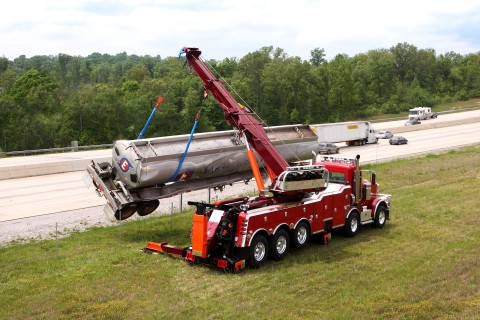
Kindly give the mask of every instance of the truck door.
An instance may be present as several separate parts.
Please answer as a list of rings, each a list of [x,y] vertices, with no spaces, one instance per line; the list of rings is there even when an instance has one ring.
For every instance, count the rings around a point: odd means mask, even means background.
[[[346,219],[346,214],[349,207],[349,196],[348,194],[349,190],[344,188],[343,192],[334,194],[333,197],[333,209],[332,207],[333,215],[333,226],[339,226],[344,224]]]
[[[331,193],[324,196],[321,202],[322,206],[323,214],[323,222],[324,226],[322,226],[322,229],[326,227],[332,228],[334,226],[333,224],[334,212],[333,207],[333,203],[334,197]]]
[[[311,233],[316,233],[322,230],[324,230],[324,226],[325,208],[325,201],[323,200],[316,203],[315,202],[313,215],[314,215],[312,224],[311,225],[312,229]]]

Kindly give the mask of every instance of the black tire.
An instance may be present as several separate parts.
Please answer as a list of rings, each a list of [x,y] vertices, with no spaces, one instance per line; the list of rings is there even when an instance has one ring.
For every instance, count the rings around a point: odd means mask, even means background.
[[[159,205],[159,200],[151,200],[153,201],[148,201],[138,204],[137,209],[137,213],[141,216],[145,216],[151,214]]]
[[[252,241],[249,248],[248,261],[250,267],[255,268],[260,268],[264,264],[268,257],[269,248],[267,239],[262,235],[256,235]]]
[[[355,236],[358,232],[360,225],[360,221],[359,214],[355,211],[350,214],[345,223],[344,228],[344,233],[347,237],[351,237]]]
[[[136,207],[132,205],[127,207],[126,207],[116,211],[114,215],[117,220],[122,221],[127,219],[133,215],[136,211]]]
[[[103,170],[105,170],[109,168],[110,167],[110,163],[106,162],[102,162],[97,165]]]
[[[374,226],[377,228],[383,228],[386,222],[387,216],[386,207],[383,205],[379,205],[376,211],[374,221]]]
[[[278,261],[279,260],[283,259],[287,254],[289,250],[290,244],[290,238],[288,232],[283,229],[279,229],[270,239],[270,246],[269,244],[271,258]]]
[[[309,227],[305,221],[301,221],[296,227],[293,232],[292,242],[294,247],[299,248],[304,247],[308,242],[310,235]]]

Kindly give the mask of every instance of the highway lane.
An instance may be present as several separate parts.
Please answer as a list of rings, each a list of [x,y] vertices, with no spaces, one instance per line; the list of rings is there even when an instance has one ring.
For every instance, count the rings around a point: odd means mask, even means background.
[[[0,222],[28,217],[75,210],[86,208],[93,208],[101,214],[105,200],[97,196],[92,186],[89,190],[83,181],[84,171],[78,171],[59,174],[4,180],[0,180]],[[459,145],[480,144],[480,122],[472,123],[440,128],[399,133],[409,140],[408,145],[391,146],[386,139],[379,140],[378,144],[352,147],[348,147],[341,143],[340,157],[353,157],[360,153],[362,162],[379,161],[397,158],[410,154],[428,153],[447,148],[452,148]],[[414,129],[420,129],[425,124],[432,124],[450,120],[458,120],[476,117],[480,116],[480,110],[446,115],[435,119],[425,121]],[[402,129],[405,121],[398,121],[374,124],[376,129],[395,128]],[[160,203],[169,205],[173,200],[164,199]],[[201,197],[202,201],[206,192],[201,192]],[[195,196],[195,192],[190,195]]]
[[[361,162],[369,162],[382,161],[415,155],[431,153],[439,150],[474,144],[480,144],[480,123],[471,123],[462,125],[433,129],[421,130],[401,133],[397,135],[404,136],[408,141],[408,145],[390,145],[387,139],[380,139],[379,143],[370,145],[350,147],[343,146],[340,150],[340,156],[353,157],[359,153],[361,156]]]
[[[460,112],[454,113],[450,113],[440,114],[437,119],[421,120],[422,124],[420,126],[432,124],[436,123],[440,123],[467,119],[476,118],[480,117],[480,110],[476,110],[472,111]],[[402,120],[397,120],[377,123],[373,123],[374,128],[377,130],[382,130],[394,128],[399,128],[403,127],[407,119]]]

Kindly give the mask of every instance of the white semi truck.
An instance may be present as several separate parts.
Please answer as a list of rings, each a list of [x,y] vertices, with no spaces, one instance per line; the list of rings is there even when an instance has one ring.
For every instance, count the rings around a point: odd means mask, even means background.
[[[369,143],[377,143],[377,140],[374,129],[370,122],[366,121],[358,121],[354,122],[348,122],[325,124],[315,124],[310,126],[318,137],[318,143],[328,142],[335,143],[344,142],[348,145],[363,145]]]

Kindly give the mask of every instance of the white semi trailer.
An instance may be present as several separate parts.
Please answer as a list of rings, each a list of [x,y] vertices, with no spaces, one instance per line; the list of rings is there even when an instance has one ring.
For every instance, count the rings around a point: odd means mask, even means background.
[[[318,143],[326,142],[337,143],[344,142],[348,145],[363,145],[369,143],[377,143],[377,140],[374,129],[370,122],[366,121],[358,121],[354,122],[348,122],[325,124],[315,124],[310,126],[318,137]]]

